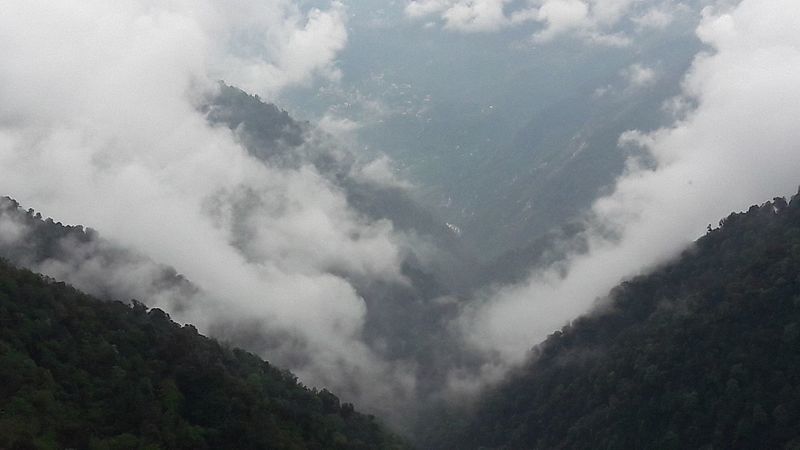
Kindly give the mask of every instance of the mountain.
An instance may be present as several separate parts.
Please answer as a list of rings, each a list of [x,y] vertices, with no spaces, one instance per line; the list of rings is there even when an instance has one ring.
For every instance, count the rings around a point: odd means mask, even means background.
[[[8,198],[0,199],[0,256],[14,264],[65,282],[100,299],[143,299],[151,306],[161,308],[181,323],[193,323],[208,335],[257,354],[300,375],[311,385],[328,387],[342,397],[365,406],[370,413],[378,414],[399,430],[412,411],[446,383],[450,365],[472,358],[447,325],[458,312],[457,303],[440,299],[467,290],[477,266],[457,235],[415,198],[414,189],[391,178],[391,172],[378,170],[378,177],[365,175],[374,160],[359,155],[308,123],[296,120],[274,105],[234,87],[223,84],[197,106],[211,126],[230,129],[234,137],[253,158],[249,162],[288,172],[309,169],[324,179],[331,191],[342,194],[358,221],[391,227],[397,245],[401,278],[385,279],[348,270],[346,263],[323,270],[351,285],[366,308],[355,337],[377,362],[393,369],[378,369],[395,379],[395,366],[403,368],[413,383],[402,382],[407,392],[387,400],[365,398],[373,392],[350,378],[354,375],[340,376],[344,369],[316,366],[321,359],[307,344],[303,338],[316,332],[311,328],[286,331],[273,323],[219,312],[229,299],[215,292],[207,280],[184,276],[185,268],[171,266],[144,250],[116,241],[99,231],[79,225],[64,225]],[[233,195],[205,202],[204,207],[225,209],[208,213],[229,212],[232,225],[228,243],[245,258],[273,258],[265,255],[253,255],[252,225],[268,217],[253,218],[264,199],[249,195]],[[368,365],[360,360],[355,364]]]
[[[800,195],[788,202],[781,198],[729,216],[675,261],[646,276],[640,276],[618,286],[590,315],[577,319],[533,349],[530,362],[483,395],[468,415],[453,414],[429,431],[435,438],[425,446],[444,448],[552,449],[673,448],[800,448],[800,276]]]
[[[258,97],[232,86],[220,84],[220,90],[201,107],[211,125],[228,127],[252,156],[268,164],[292,167],[308,163],[346,196],[348,205],[360,214],[372,220],[388,220],[399,234],[406,236],[411,244],[404,246],[405,255],[402,265],[402,273],[408,283],[349,278],[367,306],[363,338],[373,350],[388,360],[413,364],[419,370],[415,388],[422,403],[447,382],[448,372],[453,364],[473,364],[473,355],[459,343],[448,325],[458,313],[457,303],[440,301],[449,296],[466,297],[470,291],[503,278],[495,278],[496,273],[480,264],[468,240],[464,240],[445,223],[420,197],[415,188],[387,180],[364,176],[365,166],[373,162],[307,123],[294,119],[284,111]],[[250,343],[238,336],[225,336],[248,347]],[[249,205],[244,204],[234,210],[246,212]]]
[[[350,401],[357,401],[401,429],[410,411],[442,388],[451,365],[470,359],[469,351],[460,346],[447,324],[458,312],[456,303],[439,301],[443,297],[467,290],[478,268],[457,235],[415,199],[412,187],[363,176],[366,162],[308,123],[297,121],[274,105],[234,87],[223,84],[198,107],[212,126],[229,128],[245,150],[254,157],[252,163],[290,170],[310,165],[335,189],[346,197],[348,206],[367,221],[390,221],[402,247],[401,280],[374,279],[363,275],[331,271],[331,275],[348,280],[365,304],[365,317],[357,338],[382,361],[408,368],[415,380],[409,394],[386,401],[366,400],[363,385],[326,373],[323,381],[308,374],[318,359],[302,344],[290,344],[283,329],[246,318],[216,313],[227,298],[202,288],[203,280],[188,279],[177,270],[138,251],[101,236],[101,232],[78,225],[65,225],[30,209],[26,211],[14,199],[0,198],[0,256],[14,264],[67,283],[100,299],[144,299],[150,305],[167,311],[180,322],[193,323],[210,336],[256,353],[282,367],[290,368],[311,384],[328,387]],[[242,226],[233,228],[229,243],[249,258],[251,212],[261,199],[247,195],[228,198],[222,204],[231,211],[231,219]]]
[[[30,209],[24,210],[16,200],[0,196],[0,257],[11,263],[68,283],[89,294],[101,299],[143,299],[184,319],[193,317],[192,312],[210,301],[208,294],[172,267],[156,262],[144,255],[103,238],[97,230],[79,225],[65,225]],[[418,262],[411,260],[404,264],[403,271],[411,283],[407,284],[373,281],[357,284],[367,307],[364,334],[365,341],[380,346],[381,353],[390,359],[415,360],[426,373],[417,386],[421,390],[436,390],[446,376],[446,361],[463,356],[452,350],[458,347],[446,330],[446,324],[455,313],[454,305],[433,301],[438,297],[449,293],[438,279],[425,271]],[[267,332],[250,330],[246,323],[212,323],[212,336],[253,351],[277,345]]]
[[[348,118],[359,125],[358,134],[364,145],[389,153],[423,189],[426,201],[448,222],[460,228],[463,240],[478,248],[477,255],[485,263],[506,252],[532,243],[552,229],[573,220],[613,186],[616,178],[623,173],[628,151],[617,146],[620,133],[633,129],[650,130],[661,126],[671,118],[662,106],[680,91],[680,81],[702,45],[694,33],[700,10],[709,3],[704,0],[682,1],[680,8],[670,8],[670,23],[661,29],[635,30],[636,25],[629,22],[625,31],[636,37],[625,47],[584,44],[567,39],[541,45],[532,43],[530,30],[523,26],[494,30],[489,33],[460,33],[432,22],[408,20],[405,1],[382,6],[377,16],[373,2],[359,1],[348,3],[353,13],[348,25],[353,38],[339,58],[346,76],[332,86],[290,95],[288,105],[324,117]],[[662,8],[667,3],[655,0],[625,2],[634,9]],[[511,3],[502,9],[507,13],[516,9]],[[635,79],[636,70],[644,71],[644,78]],[[445,8],[447,2],[427,2]]]
[[[201,335],[192,325],[179,326],[159,309],[149,309],[135,300],[131,305],[94,299],[67,285],[0,261],[0,380],[0,448],[180,449],[229,448],[344,449],[405,448],[403,443],[385,431],[372,417],[361,414],[326,390],[318,391],[303,387],[291,373],[276,368],[249,353],[227,347]]]
[[[461,239],[424,202],[412,188],[399,181],[369,175],[369,165],[382,162],[379,155],[363,155],[337,143],[336,139],[305,122],[296,120],[276,106],[235,87],[220,83],[219,90],[200,107],[211,125],[226,127],[233,131],[241,144],[254,157],[270,165],[296,167],[306,164],[311,165],[332,184],[345,194],[349,206],[372,220],[390,219],[394,228],[420,236],[431,247],[436,247],[437,262],[423,269],[436,272],[437,277],[448,282],[451,288],[470,279],[472,272],[464,274],[477,264],[475,255]],[[392,176],[388,168],[384,176]]]
[[[162,307],[170,306],[173,310],[186,307],[200,295],[200,289],[171,267],[157,263],[141,254],[113,243],[101,237],[97,230],[79,225],[66,225],[45,217],[32,209],[24,210],[17,201],[8,197],[0,197],[0,257],[16,266],[39,272],[68,283],[96,297],[103,299],[119,299],[142,298],[152,302],[158,300]]]

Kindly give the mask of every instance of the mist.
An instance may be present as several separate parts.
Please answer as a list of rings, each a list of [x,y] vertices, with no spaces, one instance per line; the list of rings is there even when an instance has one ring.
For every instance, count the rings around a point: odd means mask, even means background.
[[[147,259],[178,269],[203,295],[180,308],[146,290],[125,291],[165,307],[176,319],[233,336],[246,327],[284,339],[273,339],[263,348],[251,348],[278,364],[285,363],[310,385],[340,389],[352,400],[379,405],[378,399],[413,387],[413,380],[379,357],[360,338],[367,307],[349,279],[360,278],[403,284],[401,238],[388,220],[373,220],[349,207],[345,193],[330,182],[313,164],[302,159],[292,167],[253,157],[229,127],[211,125],[199,107],[220,88],[215,79],[222,74],[263,94],[291,84],[304,84],[317,77],[335,77],[335,42],[345,43],[342,5],[334,1],[328,10],[301,11],[290,2],[201,2],[72,2],[57,4],[25,1],[8,3],[0,20],[0,54],[12,62],[0,69],[0,191],[65,223],[90,224],[121,249],[133,249]],[[36,266],[49,275],[67,279],[92,292],[101,292],[96,280],[115,280],[126,287],[148,282],[146,259],[138,258],[114,266],[75,256],[82,264],[48,261]],[[61,244],[75,255],[92,253],[83,245]],[[356,391],[347,386],[355,379],[371,379]]]
[[[392,159],[378,151],[360,151],[358,122],[326,115],[319,125],[283,120],[274,143],[229,108],[225,97],[281,118],[283,113],[218,82],[223,81],[271,101],[294,89],[314,90],[320,82],[336,84],[345,76],[336,59],[348,44],[348,8],[342,1],[324,2],[323,8],[303,7],[287,0],[219,2],[125,0],[112,4],[90,0],[53,4],[42,1],[8,1],[0,18],[0,54],[8,61],[0,69],[0,192],[65,223],[90,225],[101,233],[59,237],[57,256],[19,262],[103,298],[139,299],[216,337],[240,345],[297,374],[304,383],[332,391],[403,426],[431,398],[460,398],[499,378],[529,355],[530,348],[571,320],[590,311],[617,283],[668,261],[728,213],[796,190],[800,168],[800,133],[794,123],[800,115],[800,34],[792,22],[800,10],[791,0],[747,1],[703,10],[696,33],[704,46],[683,78],[679,95],[663,105],[671,123],[655,130],[630,130],[618,138],[628,153],[624,174],[580,218],[580,233],[557,245],[563,252],[556,262],[533,269],[524,282],[503,284],[488,276],[475,283],[480,266],[453,228],[414,203],[415,184],[398,174]],[[677,14],[690,15],[689,6],[667,2],[555,0],[515,2],[521,9],[510,11],[511,2],[411,1],[403,9],[409,21],[428,20],[451,33],[487,33],[529,25],[527,43],[558,46],[558,40],[572,38],[587,46],[625,47],[652,29],[666,28]],[[657,62],[627,63],[617,74],[624,94],[653,87],[665,77]],[[35,226],[12,215],[0,215],[0,245],[21,254]]]
[[[682,84],[682,94],[664,106],[672,108],[676,119],[671,125],[652,131],[629,131],[620,136],[620,145],[631,149],[624,174],[617,179],[612,193],[595,201],[583,222],[585,230],[580,236],[589,247],[573,253],[555,267],[534,271],[524,283],[497,287],[484,294],[478,303],[465,308],[458,324],[467,340],[486,354],[490,361],[484,371],[490,374],[504,373],[501,368],[520,363],[534,344],[578,316],[588,311],[620,281],[646,272],[674,257],[724,216],[778,196],[796,193],[800,175],[800,135],[795,122],[800,113],[800,91],[794,77],[800,70],[800,35],[792,17],[800,8],[794,1],[780,0],[766,2],[745,0],[734,8],[705,9],[697,34],[707,48],[696,57]]]

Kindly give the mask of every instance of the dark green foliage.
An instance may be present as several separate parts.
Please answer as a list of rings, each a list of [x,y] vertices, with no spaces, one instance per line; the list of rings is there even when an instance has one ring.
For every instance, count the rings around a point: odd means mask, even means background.
[[[237,88],[219,82],[219,90],[214,97],[208,99],[206,104],[201,106],[201,110],[205,112],[210,123],[217,125],[224,125],[231,129],[240,131],[240,137],[245,140],[248,149],[261,159],[268,160],[278,156],[286,150],[301,145],[304,141],[304,134],[309,126],[304,123],[295,121],[287,112],[281,110],[273,104],[264,102],[257,96],[251,95]]]
[[[77,225],[65,225],[50,218],[44,218],[32,209],[24,210],[17,201],[8,197],[0,197],[0,226],[5,224],[18,229],[19,235],[12,239],[0,239],[0,256],[15,266],[24,267],[37,272],[44,266],[51,264],[64,268],[69,268],[68,273],[79,274],[85,265],[106,268],[108,273],[129,271],[136,267],[148,267],[152,275],[149,283],[142,280],[134,292],[111,277],[92,276],[92,282],[86,282],[90,276],[76,277],[84,279],[84,289],[90,288],[90,294],[101,299],[117,298],[126,299],[133,297],[149,297],[160,291],[171,290],[176,303],[187,302],[199,289],[177,272],[174,268],[153,262],[143,255],[106,241],[94,229]]]
[[[17,201],[8,197],[0,197],[0,219],[9,220],[28,230],[24,239],[11,239],[3,240],[0,246],[0,256],[14,262],[36,264],[49,259],[64,259],[68,258],[62,244],[65,240],[70,240],[78,244],[87,244],[96,240],[98,236],[94,230],[79,225],[75,226],[65,225],[50,218],[43,218],[41,214],[31,209],[26,211],[22,209]]]
[[[479,401],[476,411],[453,436],[439,438],[438,446],[450,448],[565,448],[608,449],[631,448],[685,449],[694,448],[800,448],[800,197],[795,197],[789,206],[783,198],[729,217],[675,261],[650,275],[638,277],[617,287],[601,310],[591,316],[578,319],[534,349],[533,361]]]
[[[291,373],[277,369],[248,352],[228,348],[201,335],[191,325],[181,326],[171,321],[167,314],[134,301],[131,306],[116,302],[101,302],[65,285],[0,261],[0,449],[57,448],[118,449],[220,449],[224,448],[341,449],[403,448],[403,444],[382,429],[371,416],[362,415],[327,391],[308,390]]]

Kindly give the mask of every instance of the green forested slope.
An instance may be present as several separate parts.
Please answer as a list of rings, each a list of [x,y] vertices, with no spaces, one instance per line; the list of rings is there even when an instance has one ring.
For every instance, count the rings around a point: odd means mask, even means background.
[[[448,448],[570,449],[671,448],[761,448],[765,449],[800,448],[800,198],[795,197],[790,204],[780,198],[744,213],[729,216],[677,260],[651,274],[628,281],[613,291],[607,303],[592,315],[576,320],[536,348],[531,362],[481,399],[471,417],[440,424],[430,445]]]
[[[228,348],[197,333],[194,327],[177,325],[160,309],[148,309],[136,301],[131,305],[96,300],[68,286],[0,261],[0,449],[56,448],[125,449],[212,449],[283,448],[287,449],[402,448],[403,444],[386,432],[370,417],[354,411],[351,404],[341,404],[332,393],[304,388],[292,374],[277,369],[248,352]]]

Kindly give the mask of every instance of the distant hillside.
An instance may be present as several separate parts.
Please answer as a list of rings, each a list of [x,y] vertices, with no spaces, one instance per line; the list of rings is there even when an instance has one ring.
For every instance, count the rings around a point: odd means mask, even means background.
[[[212,97],[207,99],[200,109],[205,113],[208,121],[215,125],[224,125],[237,132],[239,137],[248,148],[252,152],[258,157],[266,160],[279,157],[287,153],[293,148],[300,146],[305,140],[305,134],[309,132],[309,124],[295,121],[287,112],[280,109],[274,104],[264,102],[257,96],[250,95],[237,88],[220,83],[218,92]]]
[[[554,449],[687,448],[800,448],[800,196],[788,203],[781,198],[726,218],[677,260],[650,275],[638,277],[617,287],[594,315],[578,319],[534,349],[533,361],[477,402],[477,411],[468,417],[453,416],[431,428],[431,447],[452,448]]]
[[[468,283],[475,274],[476,258],[469,244],[457,236],[446,226],[445,221],[419,199],[414,189],[372,179],[363,175],[364,165],[368,165],[376,155],[364,155],[337,144],[335,139],[306,122],[298,121],[276,106],[237,88],[220,83],[219,91],[201,107],[210,124],[230,128],[250,155],[270,165],[293,167],[309,164],[345,194],[349,205],[361,214],[374,220],[389,219],[396,229],[423,237],[427,246],[436,247],[437,260],[423,270],[435,272],[436,277],[453,289]]]
[[[401,442],[383,430],[371,416],[362,415],[327,391],[310,390],[299,384],[291,373],[277,369],[250,353],[225,347],[201,335],[191,325],[179,326],[162,311],[134,302],[132,307],[121,303],[96,300],[68,286],[0,261],[0,449],[59,448],[103,449],[220,449],[224,448],[337,449],[404,448]]]
[[[157,262],[140,253],[104,238],[100,232],[78,225],[67,225],[43,216],[32,209],[25,210],[13,199],[0,196],[0,257],[11,263],[65,282],[99,299],[141,299],[168,312],[182,321],[208,320],[204,332],[225,342],[255,352],[281,366],[301,371],[307,354],[302,347],[293,352],[270,352],[285,343],[280,334],[269,328],[256,328],[246,321],[237,322],[211,315],[203,316],[204,307],[222,301],[215,299],[172,267]],[[455,303],[435,301],[448,292],[438,278],[426,272],[423,265],[410,255],[403,267],[403,272],[411,282],[407,285],[389,282],[354,283],[367,306],[362,339],[384,358],[391,361],[411,361],[418,369],[418,379],[415,387],[421,403],[440,389],[452,364],[464,364],[468,357],[445,325],[457,312]],[[334,389],[338,395],[352,399],[358,397],[359,383]],[[362,402],[362,406],[386,419],[385,405]],[[391,399],[396,403],[406,399]]]
[[[103,238],[93,229],[79,225],[66,225],[45,217],[31,209],[26,211],[13,199],[0,196],[0,257],[14,265],[45,274],[66,282],[100,299],[146,299],[150,302],[160,300],[160,305],[169,304],[174,308],[181,308],[189,305],[200,292],[198,288],[173,268],[153,261],[141,254],[110,242]],[[134,282],[127,280],[134,271],[137,275]]]

